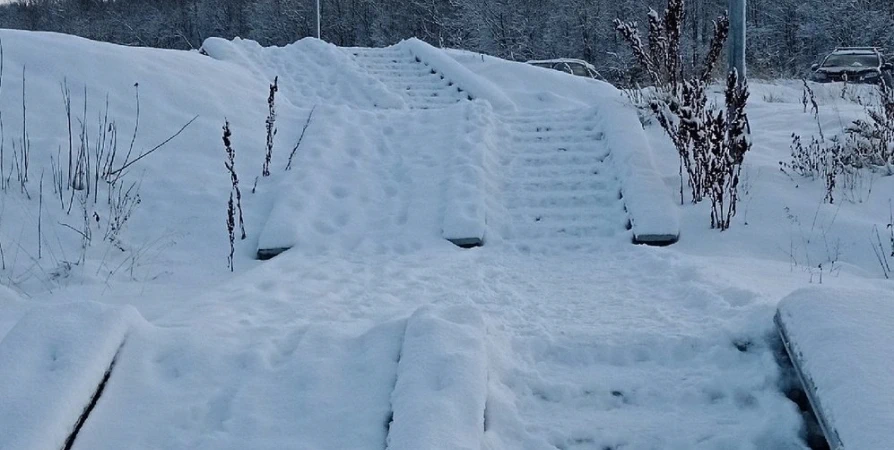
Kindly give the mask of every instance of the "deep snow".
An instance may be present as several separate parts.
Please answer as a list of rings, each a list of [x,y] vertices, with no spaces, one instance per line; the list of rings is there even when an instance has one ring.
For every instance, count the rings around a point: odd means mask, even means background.
[[[780,390],[772,318],[779,299],[812,282],[845,288],[856,285],[892,292],[868,246],[873,225],[885,227],[893,179],[873,177],[872,192],[853,193],[855,201],[823,206],[821,181],[790,180],[778,171],[778,162],[787,158],[790,132],[816,133],[810,115],[802,112],[797,83],[754,83],[750,111],[756,147],[747,159],[749,188],[731,231],[710,231],[706,206],[675,205],[677,161],[657,125],[628,140],[649,142],[654,150],[630,147],[654,161],[661,183],[647,171],[634,176],[601,155],[617,155],[623,129],[637,123],[622,94],[607,84],[466,52],[427,50],[428,75],[450,74],[455,84],[414,80],[414,88],[453,97],[448,106],[396,91],[391,69],[371,70],[348,50],[308,39],[284,48],[263,49],[248,41],[208,40],[207,54],[125,48],[54,34],[2,31],[6,71],[0,101],[8,153],[21,119],[21,66],[27,65],[28,112],[34,167],[49,169],[49,158],[68,143],[58,83],[67,78],[78,112],[88,83],[88,119],[94,124],[106,96],[122,137],[135,125],[134,83],[139,83],[141,113],[137,148],[151,148],[196,114],[200,118],[171,144],[141,162],[130,176],[142,178],[141,202],[116,249],[96,238],[83,263],[75,265],[81,236],[57,223],[80,224],[46,197],[39,212],[35,174],[27,196],[13,189],[1,195],[0,238],[6,262],[0,295],[0,340],[31,308],[88,300],[135,307],[148,323],[131,332],[104,394],[74,444],[78,449],[283,448],[385,448],[389,428],[418,427],[437,437],[450,424],[456,442],[481,442],[486,449],[803,449],[801,415]],[[680,230],[680,242],[667,248],[633,246],[620,191],[639,175],[659,194],[636,193],[658,207],[654,223]],[[236,242],[236,274],[227,271],[225,213],[229,182],[220,135],[225,117],[233,130],[249,239]],[[279,76],[274,174],[251,189],[262,165],[268,83]],[[830,135],[863,109],[831,87],[818,87],[824,131]],[[469,370],[444,392],[429,385],[452,359]],[[460,250],[443,239],[451,234],[478,234],[483,219],[486,245],[474,250]],[[410,353],[424,368],[402,368],[401,351],[415,317],[424,319]],[[289,173],[282,169],[312,107],[315,115]],[[481,362],[487,366],[484,417],[447,417],[445,412],[479,412]],[[297,246],[267,263],[253,260],[259,246]],[[47,351],[1,340],[13,353]],[[464,83],[475,100],[452,95]],[[412,41],[396,49],[415,55]],[[427,317],[456,310],[445,319]],[[38,216],[46,228],[37,236]]]

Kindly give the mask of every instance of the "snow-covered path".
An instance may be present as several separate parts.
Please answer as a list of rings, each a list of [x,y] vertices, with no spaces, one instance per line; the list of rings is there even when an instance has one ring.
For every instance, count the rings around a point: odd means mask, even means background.
[[[773,289],[764,291],[748,287],[749,280],[738,280],[717,261],[691,262],[667,250],[604,242],[599,255],[566,253],[558,257],[483,250],[461,251],[450,246],[397,257],[337,256],[310,259],[289,252],[190,303],[188,318],[183,305],[154,320],[163,329],[200,330],[202,338],[151,337],[151,351],[136,349],[139,371],[120,374],[121,386],[110,385],[108,406],[99,405],[95,430],[99,437],[117,429],[113,442],[145,439],[154,445],[164,441],[144,436],[145,428],[162,430],[171,427],[190,408],[205,412],[186,422],[180,434],[202,448],[240,448],[225,442],[287,442],[291,432],[275,431],[291,421],[332,420],[331,409],[318,409],[306,390],[331,386],[326,392],[336,412],[352,393],[350,384],[339,390],[329,383],[307,384],[306,378],[321,370],[334,380],[346,380],[363,365],[337,366],[341,358],[375,354],[386,366],[365,358],[366,369],[393,367],[393,350],[374,350],[364,343],[371,327],[382,341],[399,337],[399,328],[374,325],[396,321],[422,305],[458,306],[482,311],[487,327],[488,388],[485,441],[488,449],[799,449],[800,417],[794,404],[785,399],[778,386],[779,368],[765,339],[771,332],[775,293],[795,284],[780,267],[766,267],[759,274]],[[174,416],[138,405],[139,393],[167,393],[185,411]],[[362,383],[372,396],[361,401],[375,412],[356,424],[357,429],[380,428],[375,393],[391,387],[368,378]],[[293,405],[266,419],[245,416],[284,394]],[[235,379],[229,375],[198,389],[190,380],[228,370],[246,374]],[[324,427],[311,433],[302,425],[307,442],[323,442],[332,430]],[[232,415],[214,419],[208,405],[231,404]],[[141,387],[115,402],[114,393],[127,392],[127,386]],[[303,281],[298,286],[289,279],[300,272]],[[277,390],[260,388],[274,380]],[[141,427],[128,426],[138,416]],[[388,370],[376,376],[387,380]],[[341,331],[320,334],[326,328]]]

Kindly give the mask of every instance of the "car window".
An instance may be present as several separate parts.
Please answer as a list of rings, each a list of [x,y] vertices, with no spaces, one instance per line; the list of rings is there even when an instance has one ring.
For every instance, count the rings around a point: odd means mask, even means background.
[[[879,56],[872,54],[833,54],[828,56],[821,66],[824,67],[876,67],[880,65]]]
[[[568,63],[564,62],[558,62],[553,65],[553,69],[568,73],[573,73],[573,72]]]
[[[574,63],[570,65],[571,67],[573,75],[588,77],[590,76],[589,72],[586,66],[582,64]]]

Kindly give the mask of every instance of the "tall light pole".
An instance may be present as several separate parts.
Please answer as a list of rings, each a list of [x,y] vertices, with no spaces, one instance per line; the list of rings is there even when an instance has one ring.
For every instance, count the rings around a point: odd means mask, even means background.
[[[746,77],[745,51],[746,45],[746,0],[729,0],[729,8],[730,30],[729,41],[730,45],[728,54],[729,58],[729,71],[736,70],[741,80]]]
[[[316,35],[317,39],[321,39],[321,19],[320,4],[320,0],[316,0]]]

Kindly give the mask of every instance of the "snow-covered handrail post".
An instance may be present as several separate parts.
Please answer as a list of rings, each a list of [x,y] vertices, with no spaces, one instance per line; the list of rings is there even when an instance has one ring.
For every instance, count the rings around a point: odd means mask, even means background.
[[[320,0],[316,0],[316,9],[315,7],[316,15],[316,35],[317,39],[321,39],[321,19]]]

